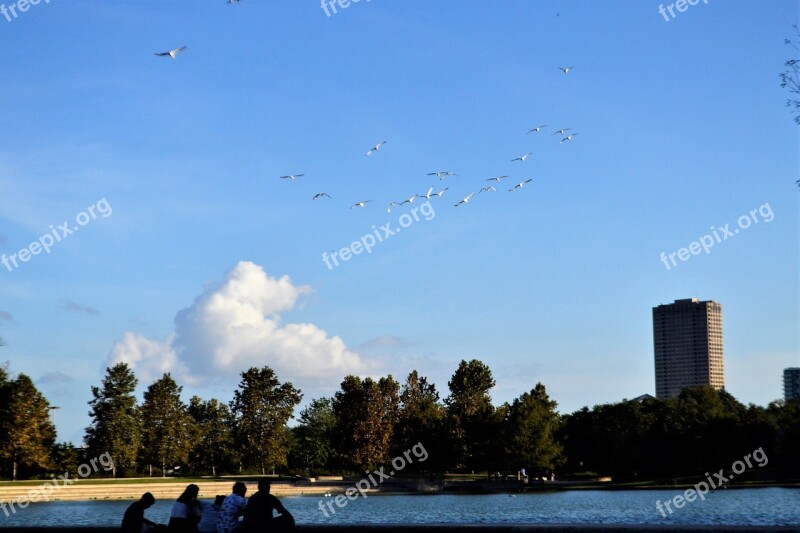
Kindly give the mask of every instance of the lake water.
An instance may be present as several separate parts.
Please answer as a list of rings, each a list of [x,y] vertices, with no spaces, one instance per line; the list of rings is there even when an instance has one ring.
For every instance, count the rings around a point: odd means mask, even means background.
[[[344,508],[332,507],[337,511],[327,517],[319,510],[319,502],[331,499],[307,496],[282,498],[282,502],[294,515],[298,523],[324,523],[339,524],[370,523],[605,523],[628,524],[800,525],[800,489],[761,488],[718,490],[707,495],[705,501],[696,500],[664,518],[656,508],[656,501],[670,499],[681,492],[676,490],[605,491],[589,490],[523,494],[465,495],[374,495],[349,501]],[[55,526],[59,525],[118,526],[122,516],[130,501],[95,501],[91,502],[57,502],[33,504],[9,516],[0,511],[0,527],[19,526]],[[158,501],[145,515],[152,520],[167,523],[172,501]]]

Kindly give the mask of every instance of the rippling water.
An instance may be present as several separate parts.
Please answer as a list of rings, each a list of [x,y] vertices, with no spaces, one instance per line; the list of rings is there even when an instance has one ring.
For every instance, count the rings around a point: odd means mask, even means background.
[[[551,523],[682,524],[800,525],[800,489],[763,488],[755,489],[720,490],[707,495],[705,501],[696,500],[664,518],[656,509],[656,501],[670,499],[681,492],[676,490],[620,491],[604,491],[588,490],[510,495],[375,495],[350,501],[343,508],[333,507],[336,512],[327,517],[320,511],[319,502],[330,498],[308,497],[289,497],[281,499],[299,523]],[[7,517],[0,511],[0,527],[37,525],[42,526],[77,525],[117,526],[130,501],[94,501],[90,502],[57,502],[34,504]],[[145,515],[152,520],[166,523],[172,501],[158,501]]]

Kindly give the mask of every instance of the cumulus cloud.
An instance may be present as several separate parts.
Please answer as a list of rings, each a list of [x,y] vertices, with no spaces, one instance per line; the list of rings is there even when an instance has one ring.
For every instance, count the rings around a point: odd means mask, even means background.
[[[127,362],[144,381],[156,379],[164,372],[171,372],[190,385],[201,385],[234,377],[251,366],[271,366],[283,381],[338,384],[343,376],[349,373],[362,374],[372,366],[358,354],[349,350],[341,338],[330,335],[316,325],[307,323],[282,323],[282,314],[295,308],[300,297],[312,291],[310,287],[294,285],[288,276],[277,278],[269,276],[260,266],[250,262],[241,262],[228,272],[223,282],[207,289],[189,307],[178,312],[174,322],[174,331],[164,340],[151,339],[137,333],[128,332],[112,346],[108,363]]]

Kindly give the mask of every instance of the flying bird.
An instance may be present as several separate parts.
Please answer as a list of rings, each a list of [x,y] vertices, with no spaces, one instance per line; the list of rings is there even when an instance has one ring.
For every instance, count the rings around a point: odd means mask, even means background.
[[[361,201],[351,206],[351,209],[358,207],[365,207],[365,204],[371,202],[371,200],[367,200],[365,201]]]
[[[561,140],[560,143],[562,143],[566,141],[571,141],[573,137],[579,134],[580,133],[575,133],[571,134]]]
[[[438,172],[434,172],[426,174],[430,176],[436,176],[441,180],[448,176],[457,176],[457,174],[456,174],[451,171],[442,171]]]
[[[496,190],[494,187],[490,186],[486,187],[484,187],[480,189],[479,194],[482,192],[496,192]]]
[[[455,207],[457,207],[463,204],[464,204],[468,203],[471,198],[475,195],[475,192],[473,192],[463,199],[456,204],[455,203]]]
[[[515,161],[519,161],[524,162],[531,154],[530,152],[511,160],[512,162]]]
[[[532,181],[532,178],[521,182],[513,187],[514,188],[509,189],[509,192],[511,192],[519,188],[523,188],[524,187],[526,183],[528,183]]]
[[[499,176],[497,177],[487,179],[486,181],[493,181],[500,182],[501,180],[506,178],[510,176],[504,175],[503,176]]]
[[[434,193],[433,192],[434,187],[430,187],[426,194],[422,196],[420,196],[429,200],[431,197],[432,196],[436,194]]]
[[[387,213],[391,213],[392,206],[397,205],[401,205],[401,204],[397,202],[392,201],[388,203]]]
[[[368,151],[365,155],[368,156],[372,154],[370,153],[376,152],[385,144],[388,142],[386,141],[382,141]]]
[[[569,66],[571,67],[559,67],[559,68],[565,75],[569,74],[567,73],[575,67],[573,66]]]
[[[331,198],[331,196],[324,192],[320,192],[322,193],[318,193],[313,196],[312,200],[316,200],[324,197]]]
[[[168,56],[173,59],[175,59],[178,54],[183,52],[187,47],[186,46],[182,46],[182,47],[171,50],[167,52],[156,53],[153,55],[164,57]]]
[[[300,174],[296,175],[290,175],[282,176],[278,177],[281,179],[286,179],[295,180],[296,178],[304,176],[304,174]]]
[[[573,129],[571,128],[563,128],[565,129],[561,129],[553,133],[551,136],[557,135],[561,135],[565,134],[566,131],[569,131]]]
[[[527,134],[534,133],[532,132],[539,133],[540,129],[541,129],[548,126],[546,125],[541,125],[534,128],[527,132]]]
[[[413,203],[415,198],[419,197],[419,195],[417,194],[415,194],[409,198],[408,199],[401,202],[400,204],[402,205],[408,203]]]
[[[445,188],[436,193],[434,193],[434,195],[439,197],[440,198],[442,197],[443,193],[449,189],[450,188],[446,187]]]

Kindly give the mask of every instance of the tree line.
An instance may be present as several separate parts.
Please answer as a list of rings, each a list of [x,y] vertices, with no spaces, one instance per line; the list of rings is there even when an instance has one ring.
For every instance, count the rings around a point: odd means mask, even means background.
[[[424,445],[429,455],[428,461],[410,466],[408,472],[432,477],[447,472],[515,474],[522,467],[535,476],[549,469],[576,476],[611,476],[619,480],[675,479],[725,467],[749,452],[761,447],[768,458],[772,479],[800,476],[800,400],[771,402],[767,407],[742,404],[726,392],[707,387],[689,388],[676,400],[648,398],[587,407],[563,416],[541,382],[512,401],[495,406],[489,393],[496,383],[488,366],[479,360],[461,361],[448,383],[448,395],[442,399],[435,385],[415,370],[401,384],[390,375],[377,379],[346,376],[333,396],[314,399],[300,412],[293,427],[288,425],[304,395],[289,382],[281,382],[270,367],[244,370],[230,403],[194,396],[185,404],[181,388],[168,372],[145,388],[141,404],[135,395],[138,381],[132,369],[124,362],[107,369],[101,384],[91,388],[90,417],[82,448],[58,442],[50,419],[48,402],[24,373],[12,378],[5,367],[0,370],[0,475],[10,478],[46,476],[50,472],[74,471],[81,461],[107,453],[115,460],[112,476],[262,474],[313,476],[323,474],[357,474],[384,465],[418,442]]]

